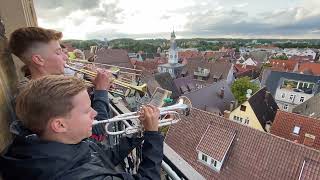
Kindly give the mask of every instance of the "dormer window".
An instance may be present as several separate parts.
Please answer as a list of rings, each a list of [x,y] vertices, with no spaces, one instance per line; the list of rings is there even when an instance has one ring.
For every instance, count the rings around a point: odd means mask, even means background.
[[[215,171],[220,172],[221,169],[224,161],[225,161],[227,154],[230,149],[231,145],[234,140],[236,133],[234,130],[226,129],[214,126],[209,125],[207,129],[203,135],[197,147],[196,148],[198,155],[197,159],[199,163],[201,163],[211,169]],[[220,149],[217,152],[216,149]]]
[[[208,156],[204,154],[202,154],[202,156],[201,160],[205,162],[207,162]]]
[[[217,167],[217,161],[213,159],[211,159],[211,165],[215,167]]]
[[[221,168],[222,164],[222,163],[205,154],[203,152],[199,152],[198,156],[198,160],[205,165],[209,167],[214,170],[219,172]]]

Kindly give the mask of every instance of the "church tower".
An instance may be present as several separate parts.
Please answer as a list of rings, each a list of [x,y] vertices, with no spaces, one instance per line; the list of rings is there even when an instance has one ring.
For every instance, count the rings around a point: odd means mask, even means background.
[[[183,64],[178,63],[178,48],[177,46],[175,33],[174,30],[171,34],[170,43],[170,47],[168,50],[168,63],[166,64],[162,64],[158,65],[158,71],[159,73],[168,72],[171,76],[172,78],[176,78],[180,75],[182,70],[184,66]]]
[[[174,32],[174,30],[171,34],[170,44],[169,55],[168,63],[170,64],[174,64],[178,63],[178,57],[177,44],[175,39],[176,37]]]

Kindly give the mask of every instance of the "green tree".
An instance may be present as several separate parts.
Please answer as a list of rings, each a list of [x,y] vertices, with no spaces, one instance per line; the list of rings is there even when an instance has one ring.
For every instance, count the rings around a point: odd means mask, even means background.
[[[238,78],[233,84],[232,83],[231,90],[236,99],[239,103],[240,104],[246,101],[247,100],[246,95],[248,89],[250,89],[252,90],[252,94],[251,95],[259,90],[259,89],[258,85],[254,84],[255,83],[250,82],[250,78],[248,77]]]
[[[288,57],[285,55],[281,55],[277,56],[273,56],[270,58],[275,59],[284,60],[288,60]]]

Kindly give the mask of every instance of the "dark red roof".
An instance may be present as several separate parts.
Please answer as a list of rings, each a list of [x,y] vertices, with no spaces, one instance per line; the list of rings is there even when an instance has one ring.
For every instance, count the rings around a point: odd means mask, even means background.
[[[313,148],[320,150],[320,120],[301,115],[282,111],[278,111],[276,115],[271,129],[271,133],[273,134],[298,143],[307,145]],[[315,136],[315,138],[314,143],[310,144],[307,140],[306,142],[305,134],[310,134]],[[294,134],[293,131],[294,127],[298,127],[300,130],[299,129],[299,134]]]
[[[306,74],[307,71],[311,72],[313,76],[314,75],[320,75],[320,63],[306,62],[302,63],[299,66],[298,71]]]
[[[259,179],[266,180],[277,179],[286,180],[299,179],[300,174],[303,174],[304,178],[313,180],[320,179],[319,171],[314,171],[319,169],[320,155],[320,151],[315,150],[307,147],[261,131],[254,129],[202,110],[191,108],[190,115],[181,119],[177,124],[171,125],[166,137],[165,142],[199,173],[207,179],[238,180],[254,180]],[[214,127],[218,134],[226,131],[235,131],[236,135],[222,165],[220,172],[215,171],[198,160],[198,155],[196,149],[209,126]],[[217,147],[211,147],[222,151],[226,150],[220,144],[208,140],[206,145],[211,146],[215,145]],[[303,167],[303,163],[308,160],[317,161],[307,171]],[[229,136],[221,136],[219,141],[230,141]]]
[[[273,67],[270,69],[274,70],[283,71],[287,71],[291,72],[295,69],[294,68],[299,61],[295,60],[284,60],[272,59],[274,60],[270,60],[270,65]]]
[[[197,57],[202,57],[201,53],[197,51],[196,51],[186,50],[188,51],[178,52],[178,55],[179,59],[187,59]]]

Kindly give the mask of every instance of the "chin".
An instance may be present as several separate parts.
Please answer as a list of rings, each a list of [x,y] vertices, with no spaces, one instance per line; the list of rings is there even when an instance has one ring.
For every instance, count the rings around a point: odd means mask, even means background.
[[[92,136],[92,132],[91,130],[88,134],[87,138]]]

